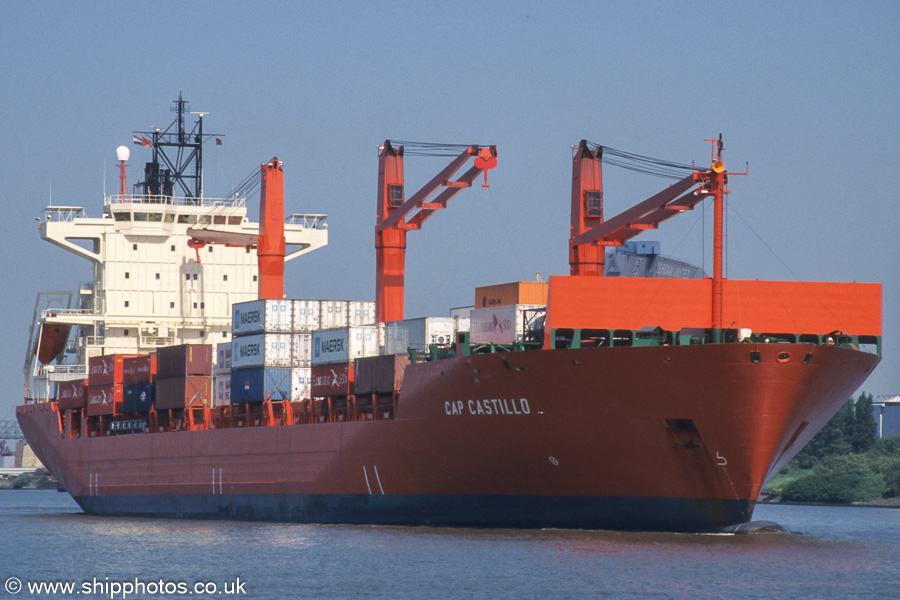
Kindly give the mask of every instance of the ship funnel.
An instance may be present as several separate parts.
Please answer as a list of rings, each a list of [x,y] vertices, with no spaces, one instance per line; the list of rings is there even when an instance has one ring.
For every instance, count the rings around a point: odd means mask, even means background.
[[[116,152],[117,160],[122,161],[128,161],[130,157],[130,149],[124,145],[117,147]]]

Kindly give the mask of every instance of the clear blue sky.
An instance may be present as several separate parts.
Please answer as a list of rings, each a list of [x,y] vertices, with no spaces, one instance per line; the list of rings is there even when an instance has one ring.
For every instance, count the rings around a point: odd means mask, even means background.
[[[37,291],[70,289],[92,277],[89,263],[40,240],[34,219],[49,201],[84,207],[92,217],[101,214],[103,185],[115,190],[114,148],[130,142],[131,131],[171,122],[170,103],[182,89],[193,110],[212,111],[205,130],[225,134],[225,145],[207,153],[207,194],[223,195],[261,163],[275,155],[285,162],[288,211],[328,213],[330,246],[289,264],[287,293],[293,297],[374,298],[373,234],[377,167],[376,146],[387,138],[434,142],[497,144],[500,157],[489,190],[467,189],[421,231],[410,233],[407,266],[407,315],[444,314],[448,308],[472,303],[474,286],[566,272],[571,146],[583,138],[620,149],[681,162],[707,162],[710,148],[703,140],[723,132],[731,169],[750,163],[750,180],[731,194],[727,274],[732,278],[883,282],[885,359],[862,389],[878,394],[900,393],[900,206],[897,189],[900,2],[479,2],[299,2],[148,2],[5,2],[0,7],[0,196],[4,212],[0,300],[0,418],[11,418],[23,391],[21,369]],[[702,213],[695,210],[638,239],[660,239],[664,253],[710,268],[710,252],[702,253]],[[613,215],[669,183],[606,168],[606,215]],[[417,187],[442,166],[432,159],[407,158],[407,187]],[[146,156],[134,149],[129,177],[136,182]]]

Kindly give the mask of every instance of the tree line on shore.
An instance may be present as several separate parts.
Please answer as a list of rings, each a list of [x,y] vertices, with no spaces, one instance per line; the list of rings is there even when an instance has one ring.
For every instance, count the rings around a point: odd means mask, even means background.
[[[849,400],[778,475],[768,484],[764,492],[780,494],[782,500],[787,502],[845,504],[857,502],[865,503],[900,497],[900,435],[882,439],[877,436],[877,426],[872,409],[872,395],[864,393]]]

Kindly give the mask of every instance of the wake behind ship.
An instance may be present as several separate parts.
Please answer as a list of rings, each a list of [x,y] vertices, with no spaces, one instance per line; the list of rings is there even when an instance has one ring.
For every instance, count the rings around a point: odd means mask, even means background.
[[[229,218],[199,193],[181,200],[170,187],[106,203],[104,245],[118,248],[94,259],[96,297],[111,298],[109,261],[126,261],[116,275],[175,265],[172,281],[199,281],[192,297],[174,291],[181,313],[171,327],[157,298],[113,344],[97,343],[98,323],[116,330],[109,305],[39,312],[29,351],[29,398],[16,410],[20,425],[35,452],[87,514],[313,522],[508,527],[550,527],[711,532],[749,521],[761,487],[801,449],[878,365],[881,349],[881,285],[727,280],[721,274],[721,220],[728,181],[719,140],[708,169],[637,159],[679,173],[675,184],[612,219],[604,219],[601,164],[607,155],[635,158],[582,140],[573,156],[569,276],[551,276],[549,282],[519,282],[476,288],[472,306],[451,311],[451,317],[403,318],[405,238],[458,194],[498,164],[496,148],[386,142],[379,152],[376,302],[282,299],[285,240],[325,231],[283,223],[283,165],[274,159],[260,169],[261,227]],[[715,204],[714,274],[710,279],[604,277],[605,246],[617,246],[708,198]],[[406,150],[456,155],[430,182],[407,198],[402,166]],[[148,235],[140,242],[177,254],[158,263],[121,256],[139,249],[119,243],[138,229]],[[216,303],[207,299],[225,291],[210,279],[243,287],[255,277],[259,291]],[[195,301],[220,312],[187,328]],[[162,328],[183,337],[158,343]],[[210,333],[221,345],[214,361]],[[48,240],[58,232],[45,222]],[[139,212],[161,216],[138,221]]]

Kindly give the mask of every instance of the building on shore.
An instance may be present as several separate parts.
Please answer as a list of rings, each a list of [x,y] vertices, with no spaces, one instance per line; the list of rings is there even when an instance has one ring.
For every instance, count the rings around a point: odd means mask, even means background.
[[[872,409],[877,425],[877,433],[878,437],[882,438],[900,435],[900,395],[881,395],[874,398],[872,404]]]

